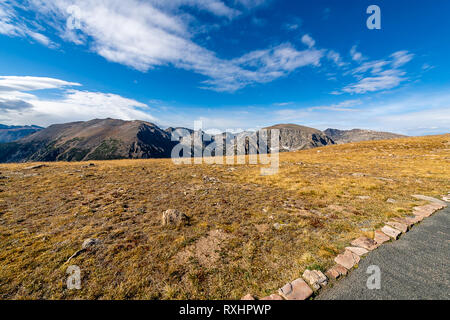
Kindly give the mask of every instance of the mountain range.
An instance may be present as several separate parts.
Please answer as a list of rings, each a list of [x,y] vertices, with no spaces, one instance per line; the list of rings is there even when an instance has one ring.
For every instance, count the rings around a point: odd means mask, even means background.
[[[354,142],[376,140],[385,140],[397,138],[406,137],[405,136],[388,132],[384,132],[369,130],[359,129],[345,130],[333,129],[329,128],[324,131],[325,134],[331,138],[338,144],[349,143]]]
[[[26,128],[35,131],[30,134],[16,141],[0,144],[0,162],[56,161],[77,161],[123,159],[154,158],[169,158],[173,149],[179,142],[171,140],[172,132],[182,130],[192,137],[195,134],[193,130],[185,128],[172,128],[162,129],[153,123],[142,121],[127,121],[107,118],[52,125],[44,129],[35,126],[29,127],[19,127],[15,129]],[[376,140],[396,138],[401,136],[396,134],[357,129],[349,130],[328,129],[323,132],[316,129],[294,124],[281,124],[265,128],[269,131],[275,129],[280,129],[279,141],[280,151],[293,151],[312,148],[341,143],[369,140]],[[203,132],[201,133],[207,138],[202,147],[205,148],[211,143],[222,139],[226,143],[243,136],[248,136],[248,131],[236,134],[226,133],[215,135],[209,135]],[[246,139],[246,153],[248,153],[252,142]]]
[[[29,135],[38,131],[42,130],[44,128],[37,126],[9,126],[0,124],[0,143],[4,143],[11,142],[18,140]]]

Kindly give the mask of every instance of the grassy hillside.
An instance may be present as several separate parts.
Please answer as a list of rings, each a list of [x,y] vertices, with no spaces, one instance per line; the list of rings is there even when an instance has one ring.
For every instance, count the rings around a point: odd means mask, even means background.
[[[445,135],[337,145],[280,155],[280,172],[273,176],[261,176],[258,165],[174,165],[170,159],[98,161],[93,167],[84,163],[50,163],[40,169],[29,169],[30,164],[0,164],[0,298],[91,299],[206,299],[239,298],[249,292],[262,296],[271,293],[287,282],[300,276],[308,265],[324,269],[332,265],[332,258],[359,235],[369,235],[391,217],[408,215],[413,206],[421,202],[410,198],[415,193],[436,196],[450,192],[450,135]],[[161,214],[169,208],[178,209],[192,218],[189,226],[170,228],[161,226]],[[66,290],[66,270],[69,264],[79,265],[82,276],[82,290]],[[86,238],[97,238],[102,242],[94,249],[83,253],[66,264],[66,260],[78,249]]]

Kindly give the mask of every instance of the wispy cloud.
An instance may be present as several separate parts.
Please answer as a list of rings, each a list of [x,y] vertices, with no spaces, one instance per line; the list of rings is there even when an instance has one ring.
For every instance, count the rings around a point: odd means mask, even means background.
[[[203,82],[218,91],[234,91],[247,85],[254,83],[266,83],[284,76],[301,67],[310,66],[319,66],[321,58],[324,56],[324,51],[313,48],[299,51],[289,43],[285,43],[270,49],[253,51],[239,58],[231,60],[225,65],[227,68],[220,71],[222,76],[212,76],[213,79]]]
[[[31,91],[49,89],[53,89],[65,87],[70,86],[80,86],[80,83],[70,82],[53,78],[43,77],[19,76],[0,76],[0,97],[3,92],[24,91]]]
[[[63,39],[79,45],[86,44],[95,52],[109,61],[119,63],[143,72],[156,67],[170,65],[204,75],[206,79],[201,87],[212,90],[232,92],[254,83],[266,83],[284,76],[295,69],[309,65],[317,66],[323,55],[322,51],[313,49],[314,41],[308,34],[303,37],[303,42],[308,45],[309,50],[297,50],[290,42],[268,49],[253,51],[239,58],[229,60],[220,58],[213,52],[193,42],[188,20],[182,14],[178,14],[171,9],[188,5],[220,16],[231,18],[238,14],[238,9],[232,9],[220,1],[186,0],[178,0],[171,2],[153,0],[147,2],[132,0],[126,2],[118,0],[103,1],[73,0],[48,1],[44,0],[28,0],[26,5],[46,21],[53,21],[49,27],[55,28]],[[265,1],[239,1],[240,5],[245,8],[261,5]],[[75,19],[74,28],[67,22]]]
[[[314,47],[315,43],[315,41],[310,35],[306,34],[302,36],[301,41],[310,48]]]
[[[57,46],[46,35],[50,33],[54,36],[81,46],[85,46],[107,60],[124,65],[142,72],[168,66],[191,71],[204,76],[204,80],[199,84],[200,88],[222,92],[234,92],[248,86],[272,82],[304,67],[319,67],[323,65],[322,59],[354,76],[357,82],[348,84],[341,90],[333,93],[367,93],[396,87],[407,79],[405,72],[399,69],[413,58],[413,54],[406,51],[395,52],[386,60],[369,61],[353,46],[350,51],[352,62],[346,62],[338,51],[317,48],[315,39],[309,34],[303,34],[301,41],[307,48],[299,49],[291,42],[275,43],[271,46],[248,52],[237,58],[224,58],[217,53],[195,42],[198,27],[198,22],[192,12],[201,11],[213,15],[217,26],[225,20],[235,19],[245,11],[263,5],[269,1],[257,0],[239,0],[233,1],[211,0],[150,0],[146,1],[134,0],[123,1],[119,0],[100,1],[90,0],[33,0],[11,1],[0,3],[0,33],[12,36],[27,37],[48,46]],[[292,28],[300,26],[301,19],[294,18]],[[34,21],[28,21],[23,11],[36,17]],[[350,63],[357,63],[358,67],[348,71]],[[330,80],[338,78],[334,75],[326,78]]]
[[[363,63],[359,66],[347,72],[352,74],[359,81],[348,85],[342,89],[342,92],[361,94],[369,92],[373,92],[395,88],[408,79],[406,76],[406,72],[398,69],[413,59],[414,54],[410,53],[407,51],[397,51],[390,55],[390,59],[369,61]]]
[[[364,60],[363,54],[357,51],[357,46],[355,45],[351,48],[350,53],[352,60],[359,62],[363,60]]]
[[[391,55],[392,61],[392,66],[395,68],[401,67],[413,59],[414,55],[415,54],[412,54],[407,51],[400,51],[396,52]]]
[[[337,52],[333,50],[329,50],[327,54],[327,58],[335,63],[338,67],[342,67],[343,66],[347,64],[343,61],[343,60],[340,54]]]
[[[26,22],[19,21],[17,12],[13,8],[5,3],[0,3],[0,34],[2,34],[13,37],[19,37],[31,39],[40,43],[48,47],[56,47],[57,45],[51,41],[48,37],[41,33],[33,30],[29,28]]]

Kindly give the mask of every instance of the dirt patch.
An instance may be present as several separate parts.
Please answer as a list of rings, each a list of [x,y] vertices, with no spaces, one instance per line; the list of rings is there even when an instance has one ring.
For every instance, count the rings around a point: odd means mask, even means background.
[[[270,225],[268,224],[258,224],[260,225],[255,225],[256,230],[260,233],[263,233],[267,231],[270,227]]]
[[[222,230],[214,230],[209,232],[207,236],[203,237],[198,240],[193,244],[187,247],[182,251],[175,256],[175,260],[177,264],[185,264],[194,259],[202,266],[210,266],[219,260],[220,255],[220,251],[222,247],[224,241],[228,240],[231,237]]]

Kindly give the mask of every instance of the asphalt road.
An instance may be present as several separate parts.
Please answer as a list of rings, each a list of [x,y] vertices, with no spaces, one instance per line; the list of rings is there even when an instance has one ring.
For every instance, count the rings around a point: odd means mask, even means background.
[[[416,299],[450,299],[450,206],[437,212],[414,227],[407,233],[401,236],[399,240],[384,244],[361,260],[358,268],[353,270],[348,276],[335,283],[332,288],[326,288],[315,299],[330,300],[390,300],[405,299],[409,300]],[[376,265],[380,267],[381,283],[380,289],[368,289],[366,283],[371,274],[365,273],[370,265]]]

